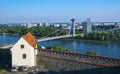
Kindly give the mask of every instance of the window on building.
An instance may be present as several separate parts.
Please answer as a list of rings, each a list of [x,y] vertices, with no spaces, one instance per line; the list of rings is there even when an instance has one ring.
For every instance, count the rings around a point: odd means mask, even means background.
[[[23,54],[23,59],[26,59],[26,54]]]
[[[24,47],[24,45],[21,45],[22,50]]]

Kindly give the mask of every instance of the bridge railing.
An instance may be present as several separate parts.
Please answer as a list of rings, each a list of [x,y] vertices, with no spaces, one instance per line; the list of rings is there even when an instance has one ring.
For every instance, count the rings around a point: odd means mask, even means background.
[[[50,56],[58,58],[65,58],[74,60],[78,60],[82,62],[93,64],[101,65],[108,66],[120,66],[120,59],[116,58],[107,57],[101,56],[96,56],[84,54],[78,53],[70,53],[58,51],[55,51],[47,49],[38,49],[38,55],[40,55],[44,56],[42,55],[46,56]]]

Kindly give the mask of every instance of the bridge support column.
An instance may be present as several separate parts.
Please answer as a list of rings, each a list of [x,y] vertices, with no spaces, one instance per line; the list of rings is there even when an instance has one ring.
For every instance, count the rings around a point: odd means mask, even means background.
[[[71,19],[72,23],[72,34],[73,32],[72,37],[75,37],[75,19],[73,18]]]

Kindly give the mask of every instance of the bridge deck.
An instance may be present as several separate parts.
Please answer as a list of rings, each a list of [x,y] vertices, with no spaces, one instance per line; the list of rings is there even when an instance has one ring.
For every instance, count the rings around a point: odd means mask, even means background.
[[[62,36],[50,37],[39,39],[38,38],[38,42],[50,40],[59,39],[71,37],[73,37],[73,35],[64,35]],[[74,36],[83,35],[81,34],[77,34]]]
[[[10,44],[6,45],[0,46],[0,48],[5,49],[10,48],[14,46],[14,44]]]
[[[64,35],[66,36],[62,36],[50,37],[39,39],[38,38],[38,42],[50,40],[57,39],[65,38],[72,37],[72,35]]]

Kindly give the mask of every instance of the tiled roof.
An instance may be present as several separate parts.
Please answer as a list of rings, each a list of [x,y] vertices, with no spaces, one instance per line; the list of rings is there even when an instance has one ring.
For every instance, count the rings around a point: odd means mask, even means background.
[[[22,37],[31,45],[31,46],[35,48],[37,44],[37,40],[29,31],[27,34]]]

